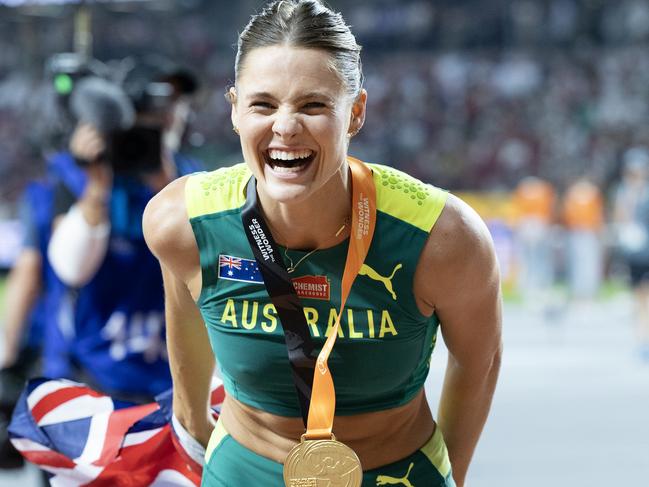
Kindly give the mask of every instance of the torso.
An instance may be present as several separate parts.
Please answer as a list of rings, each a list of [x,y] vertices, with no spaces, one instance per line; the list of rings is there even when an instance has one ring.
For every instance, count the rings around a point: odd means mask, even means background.
[[[343,328],[330,363],[337,386],[337,414],[334,424],[334,434],[356,451],[365,470],[399,460],[420,448],[433,433],[435,425],[422,388],[435,338],[438,323],[431,307],[418,299],[413,289],[419,253],[438,214],[430,217],[424,213],[434,207],[441,211],[444,198],[394,173],[375,168],[375,183],[393,190],[384,202],[378,208],[383,211],[366,265],[357,279],[341,324]],[[226,222],[210,208],[189,209],[206,217],[209,227],[218,221],[219,231],[202,230],[195,213],[192,222],[201,250],[202,273],[189,272],[188,285],[197,301],[209,330],[213,348],[222,367],[228,395],[221,416],[224,426],[238,442],[264,456],[281,463],[304,431],[290,378],[276,375],[289,368],[280,327],[274,327],[274,312],[262,284],[254,282],[233,282],[225,277],[222,256],[252,259],[244,245],[235,245],[234,232],[238,224],[235,217]],[[320,345],[328,333],[332,310],[338,310],[341,270],[327,264],[341,261],[347,244],[322,251],[305,261],[296,276],[324,275],[330,281],[330,303],[314,297],[304,299],[304,307],[311,309],[311,333]],[[218,178],[208,178],[199,185],[208,194],[208,189],[223,187]],[[246,175],[230,171],[230,183]],[[399,219],[405,214],[414,216],[406,222]],[[206,242],[211,242],[212,250],[206,251]],[[395,194],[405,189],[407,196]],[[263,381],[274,386],[264,388]]]
[[[344,443],[355,451],[359,458],[363,469],[367,470],[391,463],[409,455],[421,447],[432,435],[435,429],[435,425],[423,389],[415,398],[406,405],[382,411],[358,414],[353,416],[336,416],[334,423],[334,432],[337,440]],[[240,443],[255,452],[277,462],[282,463],[305,429],[301,419],[278,416],[245,405],[230,396],[226,396],[220,419],[229,433]]]

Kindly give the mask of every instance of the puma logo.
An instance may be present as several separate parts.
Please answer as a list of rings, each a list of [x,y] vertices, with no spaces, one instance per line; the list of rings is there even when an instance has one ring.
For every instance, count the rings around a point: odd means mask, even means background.
[[[401,478],[397,478],[385,475],[381,475],[377,476],[376,483],[377,486],[386,485],[394,485],[401,484],[407,487],[416,487],[407,479],[414,465],[415,462],[411,463],[405,476]]]
[[[373,269],[366,264],[363,264],[359,272],[359,275],[364,275],[368,277],[373,280],[381,282],[385,287],[387,291],[391,294],[394,300],[397,300],[396,294],[393,289],[391,280],[392,280],[396,272],[402,267],[402,263],[398,263],[395,267],[392,273],[389,277],[385,277],[380,275]]]

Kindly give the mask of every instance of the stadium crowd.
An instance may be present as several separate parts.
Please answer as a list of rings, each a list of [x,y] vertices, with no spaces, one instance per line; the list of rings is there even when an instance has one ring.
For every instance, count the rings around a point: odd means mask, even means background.
[[[527,51],[511,51],[498,54],[474,51],[441,53],[396,52],[383,54],[366,63],[366,84],[370,94],[368,110],[377,115],[356,141],[356,152],[369,159],[384,160],[409,169],[425,179],[453,189],[512,189],[523,174],[536,174],[548,178],[560,187],[573,176],[589,171],[602,183],[608,183],[615,175],[621,154],[631,145],[648,142],[649,136],[646,126],[649,77],[649,54],[641,45],[604,49],[591,48],[572,52],[556,51],[540,57]],[[0,80],[0,139],[2,146],[2,194],[17,186],[16,175],[28,176],[39,167],[39,142],[56,115],[51,110],[40,117],[34,116],[47,105],[47,87],[23,74],[17,73]],[[194,122],[194,137],[189,141],[197,146],[206,145],[205,152],[213,165],[226,163],[217,156],[236,152],[236,141],[230,134],[229,109],[222,95],[228,83],[228,74],[211,73],[200,112]]]

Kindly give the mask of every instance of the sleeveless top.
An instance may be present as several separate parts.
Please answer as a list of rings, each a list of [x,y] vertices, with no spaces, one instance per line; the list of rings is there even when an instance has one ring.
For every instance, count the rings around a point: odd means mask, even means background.
[[[435,315],[427,317],[419,313],[413,293],[413,278],[422,248],[445,203],[446,193],[387,166],[370,164],[377,192],[377,219],[375,233],[364,265],[352,286],[335,346],[329,360],[336,391],[336,415],[349,415],[392,408],[408,403],[418,392],[426,379],[439,321]],[[245,189],[251,173],[244,163],[230,167],[193,175],[186,182],[185,191],[187,211],[198,246],[202,271],[202,290],[197,303],[208,330],[210,340],[227,392],[243,403],[277,415],[298,417],[300,412],[279,317],[268,295],[242,226],[241,211],[245,201]],[[348,246],[347,240],[338,245],[317,251],[302,262],[291,276],[303,306],[310,333],[319,351],[333,327],[340,304],[341,282]],[[307,252],[288,250],[294,263]]]

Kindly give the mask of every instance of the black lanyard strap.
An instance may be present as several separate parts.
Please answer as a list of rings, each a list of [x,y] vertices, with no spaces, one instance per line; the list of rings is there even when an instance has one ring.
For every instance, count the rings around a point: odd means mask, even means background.
[[[262,275],[266,289],[278,313],[283,330],[294,382],[297,392],[303,420],[306,427],[312,391],[314,370],[316,361],[314,344],[312,340],[300,300],[276,244],[260,210],[256,188],[256,179],[252,176],[246,187],[246,202],[241,214],[241,218],[247,238]]]

